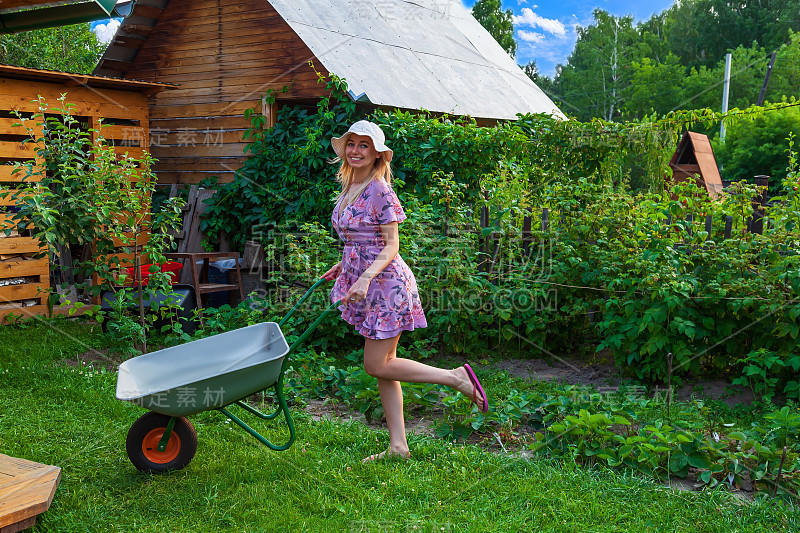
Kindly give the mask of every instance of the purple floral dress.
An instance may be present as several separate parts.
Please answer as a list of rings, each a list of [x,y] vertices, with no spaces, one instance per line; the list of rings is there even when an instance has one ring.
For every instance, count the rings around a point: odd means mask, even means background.
[[[344,243],[342,270],[331,291],[330,300],[334,302],[344,297],[351,286],[374,261],[385,243],[380,230],[380,225],[395,222],[402,222],[406,217],[397,197],[389,185],[382,180],[374,179],[351,205],[341,207],[343,199],[337,203],[332,216],[333,227]],[[414,275],[399,254],[371,282],[364,300],[340,305],[343,320],[354,326],[357,332],[370,339],[383,339],[392,338],[405,331],[426,327],[427,323],[422,308]]]

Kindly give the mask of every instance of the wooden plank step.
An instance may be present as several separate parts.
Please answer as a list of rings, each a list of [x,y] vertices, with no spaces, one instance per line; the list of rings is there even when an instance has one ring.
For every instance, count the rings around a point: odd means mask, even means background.
[[[0,454],[0,489],[0,530],[7,531],[19,531],[22,526],[29,527],[35,523],[35,517],[46,511],[50,506],[61,476],[61,469],[57,467],[33,462]]]
[[[205,284],[200,284],[197,289],[198,294],[202,294],[226,291],[239,290],[239,285],[235,284],[222,284],[209,283]]]

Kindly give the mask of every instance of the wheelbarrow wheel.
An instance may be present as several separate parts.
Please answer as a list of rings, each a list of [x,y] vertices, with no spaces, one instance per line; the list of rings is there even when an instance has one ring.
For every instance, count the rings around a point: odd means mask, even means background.
[[[148,472],[162,472],[182,469],[191,461],[196,452],[198,440],[196,430],[186,417],[180,417],[176,418],[172,433],[164,451],[159,451],[157,448],[171,417],[156,412],[148,412],[135,421],[128,432],[126,440],[126,450],[130,460],[137,469]]]

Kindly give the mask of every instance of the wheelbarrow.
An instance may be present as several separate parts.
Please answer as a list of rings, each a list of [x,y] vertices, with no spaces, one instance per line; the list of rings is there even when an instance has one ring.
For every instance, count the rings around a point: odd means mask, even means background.
[[[279,323],[269,322],[253,325],[136,357],[122,363],[119,368],[116,395],[118,399],[134,403],[150,411],[135,421],[127,434],[126,451],[132,463],[141,471],[160,472],[184,468],[195,455],[198,440],[196,430],[186,417],[202,411],[217,410],[272,450],[280,451],[288,449],[296,439],[295,428],[283,391],[283,378],[290,355],[341,302],[332,303],[289,347],[280,329],[317,287],[330,279],[322,278],[309,289]],[[233,404],[262,420],[273,420],[283,414],[289,433],[288,441],[275,445],[229,410]],[[247,397],[273,387],[279,407],[270,414],[263,413],[244,401]]]

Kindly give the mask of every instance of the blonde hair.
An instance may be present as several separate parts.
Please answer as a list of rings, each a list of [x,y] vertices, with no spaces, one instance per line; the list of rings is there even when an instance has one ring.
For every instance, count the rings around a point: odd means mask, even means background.
[[[382,179],[390,186],[393,175],[390,162],[385,157],[382,152],[378,152],[380,155],[376,160],[371,173],[364,182],[358,184],[358,188],[350,192],[350,188],[353,184],[354,174],[354,170],[347,161],[346,158],[334,158],[331,163],[341,162],[340,166],[335,177],[342,187],[334,202],[338,202],[346,196],[349,196],[348,205],[353,202],[370,183],[375,179]]]

